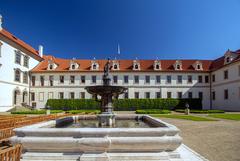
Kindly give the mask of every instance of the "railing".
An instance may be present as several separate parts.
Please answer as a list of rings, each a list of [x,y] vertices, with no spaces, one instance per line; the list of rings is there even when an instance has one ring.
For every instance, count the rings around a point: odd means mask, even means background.
[[[20,161],[22,150],[22,145],[20,144],[16,144],[18,145],[15,145],[12,147],[7,148],[2,150],[0,150],[0,161]]]

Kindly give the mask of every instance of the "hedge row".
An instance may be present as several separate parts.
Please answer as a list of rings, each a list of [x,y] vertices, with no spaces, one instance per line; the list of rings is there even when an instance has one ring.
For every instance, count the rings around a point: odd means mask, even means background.
[[[12,111],[11,114],[30,114],[34,115],[37,114],[35,115],[42,114],[46,114],[46,110],[31,110],[27,111]],[[50,113],[53,114],[64,112],[61,110],[51,110]]]
[[[136,110],[136,114],[168,114],[172,112],[170,110],[166,110],[154,109],[150,109],[148,110]]]
[[[119,99],[113,101],[114,110],[117,111],[132,111],[144,109],[157,109],[166,110],[181,109],[185,109],[185,104],[188,103],[190,107],[190,109],[202,109],[202,103],[201,99]],[[100,104],[101,103],[97,102],[93,99],[49,99],[47,102],[46,106],[49,106],[51,110],[66,110],[64,111],[73,110],[99,110]]]
[[[190,110],[190,113],[204,114],[215,113],[225,113],[225,111],[223,110]],[[176,112],[185,113],[185,110],[183,109],[179,109],[175,110]]]

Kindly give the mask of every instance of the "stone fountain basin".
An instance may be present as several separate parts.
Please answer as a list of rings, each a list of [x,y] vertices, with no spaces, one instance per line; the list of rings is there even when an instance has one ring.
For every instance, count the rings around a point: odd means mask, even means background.
[[[125,87],[119,86],[114,86],[102,85],[99,85],[95,86],[88,86],[84,88],[91,94],[103,95],[106,94],[120,94],[125,93],[123,92],[127,89]]]
[[[117,116],[121,119],[126,119],[140,117],[147,122],[155,126],[154,127],[146,128],[47,128],[53,126],[58,126],[59,124],[63,124],[75,121],[80,119],[81,120],[87,119],[90,117],[97,117],[95,116],[74,116],[65,118],[32,125],[14,129],[16,135],[10,139],[13,144],[22,143],[24,151],[31,152],[52,152],[59,153],[57,152],[65,153],[63,152],[80,153],[100,153],[105,152],[109,153],[114,152],[114,153],[119,152],[135,153],[138,152],[170,152],[175,150],[182,144],[182,139],[179,135],[179,129],[172,125],[147,115],[135,116],[137,115],[127,116]]]

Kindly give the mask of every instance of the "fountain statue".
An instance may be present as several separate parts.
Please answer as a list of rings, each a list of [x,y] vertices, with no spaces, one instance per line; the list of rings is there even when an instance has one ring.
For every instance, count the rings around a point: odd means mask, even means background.
[[[104,85],[88,86],[85,88],[90,94],[94,95],[96,100],[100,102],[101,104],[101,112],[98,116],[99,123],[100,127],[105,126],[113,127],[115,123],[115,115],[113,112],[113,97],[114,95],[117,99],[118,97],[118,96],[126,91],[126,88],[121,86],[114,86],[110,85],[111,79],[109,75],[109,73],[112,67],[111,63],[109,57],[108,60],[104,67],[104,73],[102,78],[103,84]],[[101,96],[101,98],[102,99],[98,100],[98,96]]]

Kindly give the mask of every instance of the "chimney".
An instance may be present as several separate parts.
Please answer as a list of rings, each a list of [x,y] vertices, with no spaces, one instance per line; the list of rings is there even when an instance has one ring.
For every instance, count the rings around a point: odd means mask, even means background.
[[[0,15],[0,30],[2,30],[2,28],[3,18],[1,14]]]
[[[39,45],[39,49],[38,53],[39,51],[39,56],[42,57],[43,57],[43,46],[41,45]]]

